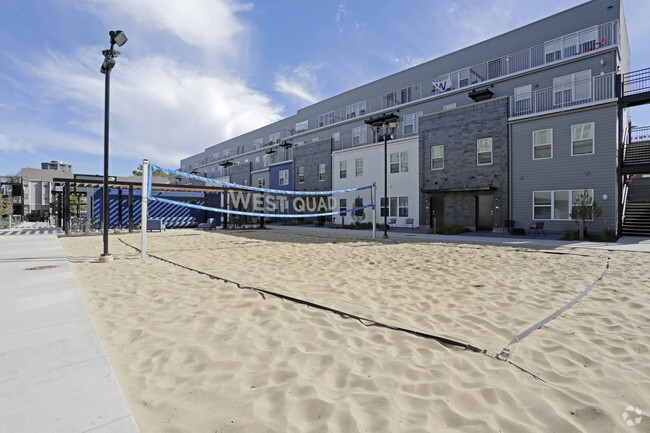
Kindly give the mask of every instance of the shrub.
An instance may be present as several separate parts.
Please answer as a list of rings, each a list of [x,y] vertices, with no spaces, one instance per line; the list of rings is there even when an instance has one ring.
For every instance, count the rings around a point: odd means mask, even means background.
[[[468,232],[472,231],[466,228],[467,227],[459,226],[440,226],[438,227],[437,228],[437,234],[450,235],[455,235]],[[428,234],[434,234],[433,229],[429,229]]]

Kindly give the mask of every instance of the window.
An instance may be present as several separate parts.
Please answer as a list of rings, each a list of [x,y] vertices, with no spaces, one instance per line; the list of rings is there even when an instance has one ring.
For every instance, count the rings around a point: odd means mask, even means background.
[[[408,152],[400,152],[400,171],[403,172],[408,172]]]
[[[408,217],[408,197],[399,197],[398,202],[399,206],[398,211],[398,215],[401,217]]]
[[[439,170],[444,168],[444,145],[437,145],[431,147],[431,170]]]
[[[443,105],[442,110],[447,110],[451,109],[456,108],[457,104],[455,103],[451,103],[449,104]]]
[[[390,156],[390,173],[408,172],[408,152],[400,152],[396,153],[392,153]]]
[[[389,212],[388,216],[393,217],[408,217],[408,197],[389,197]],[[383,209],[385,201],[383,197],[380,200],[380,205]]]
[[[581,199],[581,195],[585,193],[587,194],[587,205],[589,206],[593,204],[593,189],[584,189],[582,190],[575,190],[571,191],[572,195],[572,211],[574,207],[580,206]],[[590,219],[593,220],[593,217]]]
[[[288,185],[289,181],[289,169],[279,170],[279,185]]]
[[[383,108],[388,108],[392,107],[396,105],[396,92],[386,93],[382,98],[383,102]]]
[[[325,174],[326,168],[326,164],[324,163],[320,163],[318,167],[318,175],[319,181],[325,181],[326,177]]]
[[[365,144],[366,143],[367,131],[367,125],[364,125],[364,126],[353,128],[352,135],[352,144],[355,145]]]
[[[262,178],[258,178],[258,188],[265,188],[266,186],[266,182],[264,177],[260,177]]]
[[[347,106],[346,109],[346,119],[351,119],[365,114],[366,112],[366,101],[361,101],[361,102]]]
[[[533,215],[533,219],[537,220],[540,219],[551,219],[552,211],[552,191],[542,191],[540,192],[534,192]]]
[[[335,114],[334,110],[329,112],[318,116],[318,127],[321,127],[329,125],[335,123]]]
[[[552,135],[553,129],[546,129],[544,130],[533,131],[533,159],[545,159],[552,158]]]
[[[591,70],[587,70],[555,78],[553,79],[553,101],[554,105],[571,105],[572,103],[585,101],[591,98]]]
[[[469,68],[466,68],[459,71],[458,70],[459,83],[459,87],[464,87],[469,85]],[[455,102],[453,105],[454,105],[455,108]]]
[[[545,58],[545,62],[548,63],[561,59],[562,49],[562,39],[557,39],[557,40],[546,42],[544,46]]]
[[[342,212],[347,210],[347,199],[343,198],[339,200],[339,205],[341,213]]]
[[[590,154],[594,154],[594,122],[582,124],[572,125],[572,156],[579,155]]]
[[[532,94],[532,85],[528,84],[530,85],[521,86],[514,89],[514,110],[516,115],[520,115],[527,114],[532,112],[531,98]]]
[[[340,161],[339,170],[339,175],[340,179],[341,179],[347,178],[347,161]]]
[[[399,153],[392,153],[390,156],[390,173],[398,173],[399,171]]]
[[[300,166],[299,168],[298,166],[298,183],[300,184],[304,183],[305,178],[304,173],[304,166]]]
[[[355,160],[355,176],[358,177],[363,175],[363,159],[360,158]]]
[[[397,207],[398,202],[397,197],[390,197],[390,199],[389,216],[393,217],[397,216],[397,211],[398,205]]]
[[[418,112],[408,115],[404,115],[403,120],[403,135],[417,134],[418,130],[418,119],[424,112]]]
[[[269,135],[269,144],[278,144],[280,140],[280,134],[279,132],[274,134]],[[223,156],[229,156],[229,151],[227,150],[224,152],[227,153]]]
[[[533,193],[533,219],[538,220],[570,220],[571,209],[579,204],[579,196],[586,190],[558,190],[556,191],[537,191]],[[587,192],[593,203],[593,189],[588,189]]]
[[[404,88],[400,90],[400,103],[403,104],[411,101],[412,99],[412,89],[413,88],[409,87],[408,88]]]
[[[332,133],[332,139],[335,150],[336,148],[337,150],[340,145],[340,132],[334,132],[336,133]]]
[[[477,165],[488,165],[492,164],[492,137],[487,138],[482,138],[477,140]]]

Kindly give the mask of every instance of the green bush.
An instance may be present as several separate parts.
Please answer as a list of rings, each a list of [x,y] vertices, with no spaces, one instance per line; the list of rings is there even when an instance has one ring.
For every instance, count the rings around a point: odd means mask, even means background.
[[[465,227],[459,226],[441,226],[437,227],[437,234],[449,235],[455,235],[468,232],[472,231]],[[428,230],[428,234],[435,234],[433,230],[433,228],[432,228]]]
[[[618,240],[618,236],[616,234],[615,230],[611,229],[606,229],[598,235],[594,240],[602,242],[615,242]]]
[[[595,242],[615,242],[618,238],[614,230],[610,229],[606,229],[598,235],[590,235],[586,232],[584,236],[584,240]],[[566,230],[564,236],[559,240],[574,241],[579,240],[579,230]]]

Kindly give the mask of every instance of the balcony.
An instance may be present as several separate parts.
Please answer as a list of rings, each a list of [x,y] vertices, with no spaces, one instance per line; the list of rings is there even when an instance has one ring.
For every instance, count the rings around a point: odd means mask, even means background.
[[[517,94],[510,97],[510,119],[566,110],[596,103],[616,100],[615,85],[615,73],[602,75],[534,91],[529,93]]]
[[[618,43],[619,21],[613,21],[592,27],[513,53],[455,71],[440,75],[424,82],[416,83],[324,113],[318,116],[298,122],[295,128],[286,128],[270,137],[262,137],[252,142],[236,147],[237,155],[243,155],[266,147],[270,144],[278,144],[284,139],[358,118],[363,118],[372,114],[413,102],[442,96],[447,92],[471,87],[506,76],[523,72],[578,56],[590,54],[614,45]],[[370,143],[366,140],[350,137],[347,143],[342,137],[339,143],[334,146],[335,150],[339,150]],[[225,151],[212,155],[211,161],[216,162],[229,158]],[[542,106],[553,106],[552,90],[547,102],[541,101]],[[575,101],[564,100],[559,108],[566,108]],[[537,113],[537,106],[532,104],[531,96],[530,114]],[[590,97],[597,98],[606,99],[594,91]],[[608,87],[604,92],[610,92]]]

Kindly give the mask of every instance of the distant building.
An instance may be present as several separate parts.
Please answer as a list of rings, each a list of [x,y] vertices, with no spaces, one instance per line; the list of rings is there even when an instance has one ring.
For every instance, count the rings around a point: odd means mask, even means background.
[[[72,172],[72,165],[59,161],[52,161],[48,162],[42,162],[41,165],[41,169],[46,170],[54,170],[64,172]]]

